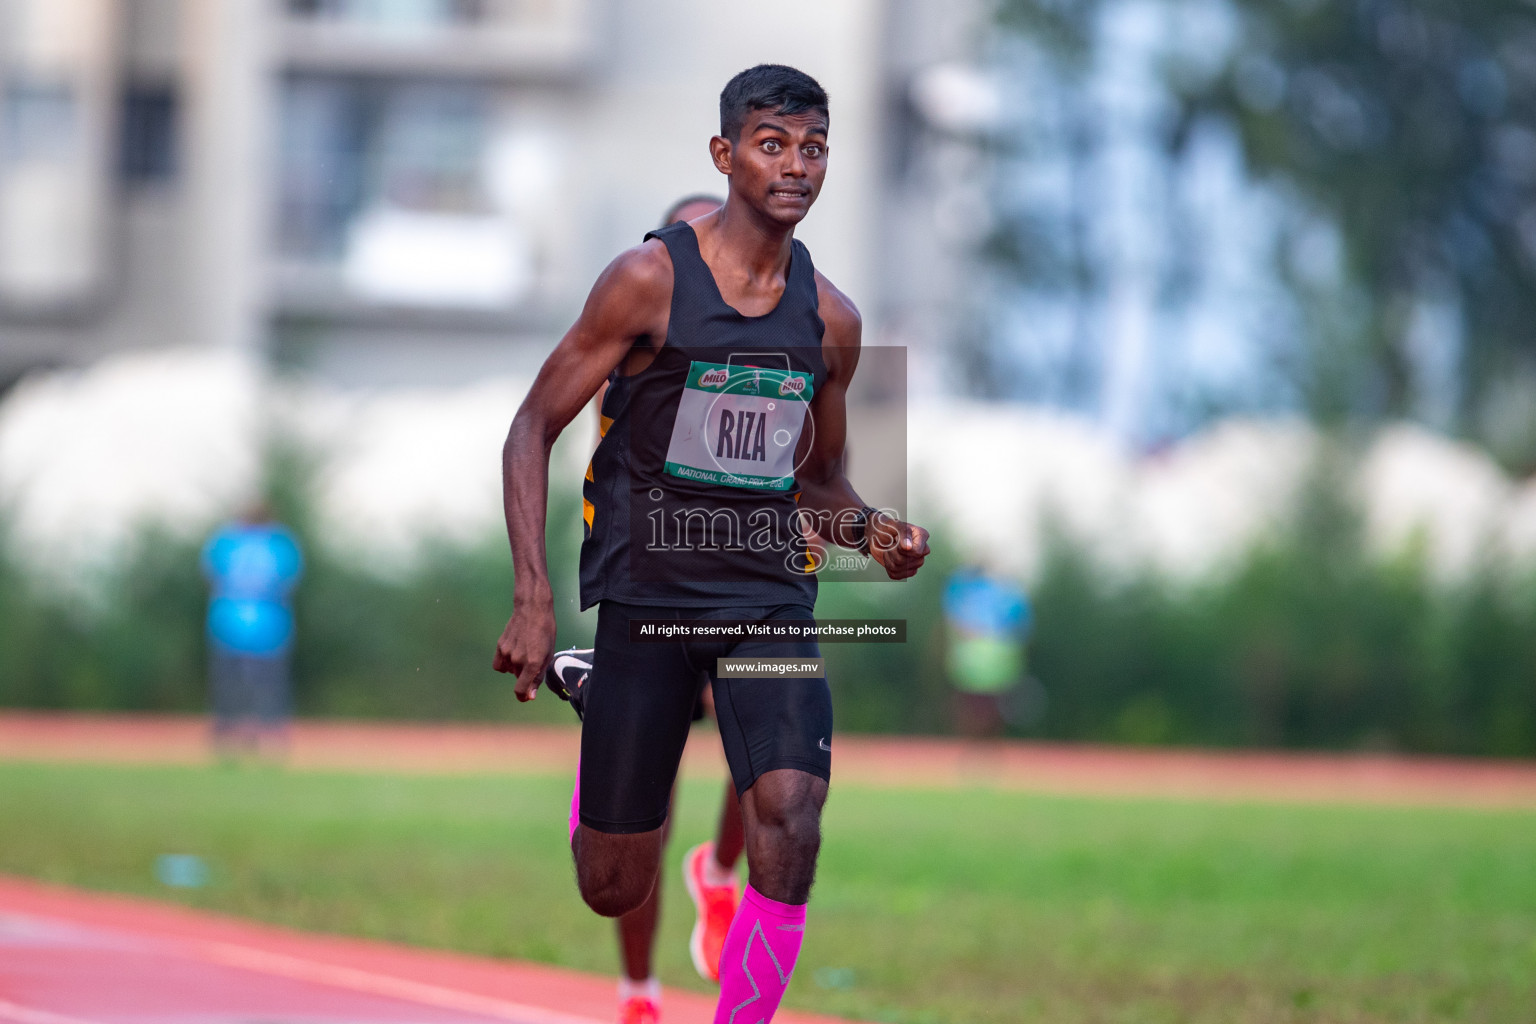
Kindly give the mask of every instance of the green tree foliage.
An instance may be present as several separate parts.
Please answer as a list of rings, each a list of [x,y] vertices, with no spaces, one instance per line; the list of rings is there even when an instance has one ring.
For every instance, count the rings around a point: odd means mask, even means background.
[[[204,686],[202,627],[205,593],[199,574],[197,545],[146,526],[114,568],[92,583],[89,599],[41,585],[15,557],[0,530],[0,705],[38,708],[112,710],[193,710],[202,707]]]
[[[1412,414],[1417,400],[1412,334],[1426,301],[1451,309],[1461,337],[1459,367],[1453,367],[1454,425],[1490,441],[1507,461],[1536,465],[1535,433],[1518,419],[1532,407],[1512,397],[1511,383],[1536,381],[1536,376],[1536,123],[1536,9],[1524,0],[1229,0],[1239,19],[1235,45],[1217,74],[1193,79],[1176,66],[1173,81],[1182,98],[1182,116],[1171,134],[1175,147],[1198,118],[1217,116],[1237,127],[1251,169],[1281,183],[1338,227],[1349,310],[1346,335],[1311,324],[1331,345],[1349,345],[1356,359],[1318,356],[1313,376],[1327,410],[1372,416]],[[1288,277],[1304,292],[1305,269],[1292,266]],[[1328,309],[1315,295],[1303,295],[1314,312]]]
[[[1014,162],[1004,179],[1053,162],[1066,166],[1077,183],[1068,195],[1021,206],[1005,179],[997,200],[998,228],[984,254],[1018,288],[1054,295],[1079,309],[1094,302],[1107,255],[1092,244],[1087,225],[1106,198],[1081,184],[1084,168],[1102,145],[1103,119],[1093,92],[1116,75],[1105,61],[1112,27],[1135,22],[1140,39],[1162,52],[1166,94],[1149,98],[1161,107],[1169,186],[1179,186],[1184,161],[1213,127],[1236,135],[1250,173],[1270,185],[1280,223],[1266,209],[1252,228],[1256,242],[1275,234],[1275,281],[1293,296],[1294,312],[1277,312],[1262,344],[1273,381],[1254,381],[1259,404],[1285,399],[1330,422],[1411,416],[1478,440],[1514,470],[1536,470],[1536,271],[1536,6],[1522,0],[1000,0],[994,56],[1021,83],[1014,105],[1021,126],[1002,148]],[[1168,300],[1199,276],[1198,233],[1179,242],[1184,217],[1175,209],[1162,230],[1175,239],[1159,282]],[[1032,386],[1045,398],[1081,404],[1086,370],[1069,360],[1060,380]],[[1092,351],[1093,329],[1079,329],[1073,350]]]
[[[999,180],[992,191],[994,227],[980,245],[982,261],[996,273],[994,304],[1005,308],[1022,297],[1064,300],[1072,323],[1066,354],[1043,365],[1023,365],[1010,349],[1009,328],[994,322],[989,333],[961,337],[957,356],[966,368],[967,384],[973,393],[991,398],[1022,398],[1092,409],[1098,398],[1097,342],[1089,311],[1102,296],[1104,271],[1093,237],[1095,209],[1101,201],[1089,184],[1088,168],[1102,144],[1101,119],[1087,87],[1102,2],[1098,0],[1001,0],[995,14],[1005,33],[995,41],[996,57],[1012,94],[1007,121],[990,141]],[[1064,194],[1045,198],[1012,188],[1012,181],[1043,165],[1059,168],[1069,183]]]
[[[278,519],[294,530],[304,551],[307,571],[294,597],[298,627],[293,658],[294,701],[300,714],[438,719],[508,719],[567,722],[572,716],[558,700],[518,710],[509,679],[490,670],[493,647],[511,609],[512,571],[503,540],[492,536],[477,544],[428,541],[415,559],[404,565],[370,566],[338,548],[317,529],[310,498],[317,461],[297,446],[278,438],[268,451],[265,495]],[[197,712],[207,708],[206,584],[201,575],[198,540],[151,527],[143,528],[127,552],[87,586],[87,599],[42,583],[20,562],[0,519],[0,706],[53,709]],[[552,502],[548,544],[556,582],[557,615],[562,642],[589,643],[592,628],[576,609],[573,585],[562,589],[559,580],[573,581],[580,530],[579,495],[558,493]]]
[[[1414,551],[1385,562],[1368,555],[1359,517],[1344,496],[1344,464],[1337,455],[1319,465],[1289,527],[1247,555],[1229,573],[1186,587],[1173,587],[1149,571],[1123,578],[1105,574],[1077,545],[1058,539],[1034,595],[1038,614],[1031,662],[1050,699],[1039,731],[1055,738],[1197,745],[1382,749],[1468,754],[1529,755],[1536,753],[1536,579],[1489,565],[1458,585],[1437,584]]]

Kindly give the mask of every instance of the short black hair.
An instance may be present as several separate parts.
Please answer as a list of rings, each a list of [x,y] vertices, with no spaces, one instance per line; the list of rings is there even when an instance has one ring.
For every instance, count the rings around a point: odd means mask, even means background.
[[[703,193],[696,193],[685,196],[673,203],[667,210],[661,222],[661,227],[665,227],[671,224],[682,210],[688,206],[697,203],[709,203],[717,207],[724,205],[724,200],[714,195]]]
[[[819,111],[830,119],[827,93],[814,78],[792,67],[775,64],[761,64],[736,74],[727,84],[720,95],[720,135],[733,142],[739,140],[741,131],[750,112],[756,110],[774,110],[792,116],[811,110]]]

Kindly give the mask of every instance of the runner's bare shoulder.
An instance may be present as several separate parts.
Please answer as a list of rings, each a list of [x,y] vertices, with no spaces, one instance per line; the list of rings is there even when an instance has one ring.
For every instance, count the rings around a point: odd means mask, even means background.
[[[862,318],[854,302],[818,270],[815,275],[818,297],[818,312],[826,327],[823,341],[824,345],[857,347],[861,342]]]
[[[619,254],[604,270],[593,287],[584,316],[595,315],[606,321],[617,320],[624,322],[635,333],[645,333],[664,323],[669,314],[673,285],[672,261],[664,243],[656,239],[651,239]]]

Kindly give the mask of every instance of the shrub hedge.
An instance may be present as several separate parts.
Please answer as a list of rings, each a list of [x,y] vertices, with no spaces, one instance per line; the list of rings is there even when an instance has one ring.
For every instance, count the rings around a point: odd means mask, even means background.
[[[1056,532],[1032,592],[1036,621],[1029,654],[1032,677],[1011,729],[1017,735],[1126,743],[1395,750],[1514,756],[1536,755],[1536,580],[1493,561],[1461,584],[1438,584],[1415,551],[1385,561],[1367,555],[1359,520],[1329,472],[1318,472],[1287,526],[1221,573],[1198,583],[1170,583],[1151,570],[1106,573],[1083,548]],[[305,541],[309,569],[295,600],[300,627],[294,661],[296,704],[301,715],[568,722],[570,712],[553,699],[518,708],[508,680],[489,669],[493,645],[510,609],[512,571],[500,536],[473,545],[428,542],[410,568],[378,573],[328,548],[315,530],[305,497],[303,460],[278,451],[268,489],[282,516]],[[90,601],[66,597],[32,579],[12,553],[0,555],[0,706],[192,712],[205,706],[203,605],[195,542],[147,527],[114,569],[92,584]],[[949,693],[943,678],[939,600],[945,576],[954,566],[939,529],[934,561],[913,582],[824,585],[817,613],[826,617],[897,617],[910,622],[907,644],[826,644],[840,730],[941,733],[950,728]],[[589,641],[594,619],[576,612],[574,565],[580,536],[575,494],[555,498],[549,542],[562,644]]]

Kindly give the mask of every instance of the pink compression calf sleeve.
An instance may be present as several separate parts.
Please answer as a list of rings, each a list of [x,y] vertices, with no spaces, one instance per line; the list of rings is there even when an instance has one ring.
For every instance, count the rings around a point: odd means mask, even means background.
[[[578,754],[578,761],[574,783],[569,814],[569,840],[573,843],[575,832],[579,823],[580,770],[580,759]]]
[[[724,944],[720,962],[721,993],[714,1020],[715,1024],[760,1024],[771,1020],[778,1007],[793,971],[801,947],[806,917],[806,906],[780,903],[764,897],[748,884]]]

